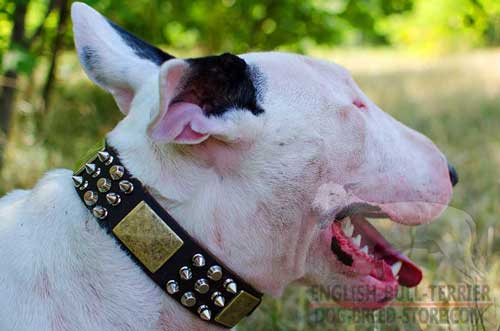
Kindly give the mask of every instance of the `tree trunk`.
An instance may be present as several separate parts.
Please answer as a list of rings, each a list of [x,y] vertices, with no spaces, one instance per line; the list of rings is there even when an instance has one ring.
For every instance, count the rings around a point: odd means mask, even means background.
[[[59,0],[59,20],[56,35],[53,42],[52,51],[51,61],[49,69],[46,78],[45,84],[43,89],[44,111],[47,112],[50,106],[50,102],[51,92],[53,88],[56,77],[57,67],[57,61],[60,49],[61,49],[67,24],[68,14],[68,0]]]
[[[5,148],[6,145],[10,127],[11,117],[13,110],[17,85],[17,72],[14,70],[10,70],[6,72],[5,77],[7,82],[3,87],[0,97],[0,170],[2,167]],[[16,6],[13,15],[13,28],[10,40],[10,46],[17,46],[21,47],[23,44],[25,32],[25,21],[28,2],[26,1],[20,1]]]

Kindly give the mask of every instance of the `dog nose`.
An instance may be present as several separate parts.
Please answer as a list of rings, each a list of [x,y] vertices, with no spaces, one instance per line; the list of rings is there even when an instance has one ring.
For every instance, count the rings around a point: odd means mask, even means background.
[[[458,173],[457,172],[454,166],[449,163],[448,162],[448,166],[449,172],[450,180],[453,186],[454,186],[458,183],[459,179]]]

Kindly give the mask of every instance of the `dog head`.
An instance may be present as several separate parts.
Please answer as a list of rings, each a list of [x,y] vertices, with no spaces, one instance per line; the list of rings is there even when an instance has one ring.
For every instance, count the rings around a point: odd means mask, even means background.
[[[344,295],[341,300],[383,303],[395,296],[398,285],[415,286],[422,276],[418,267],[389,244],[364,217],[386,217],[395,222],[414,225],[431,221],[441,213],[451,198],[453,180],[446,158],[429,139],[402,124],[381,110],[363,94],[346,69],[336,64],[299,55],[272,52],[237,55],[228,54],[190,59],[177,59],[148,44],[110,22],[86,5],[75,3],[72,10],[76,46],[83,68],[91,79],[114,96],[124,118],[108,136],[108,140],[118,149],[125,164],[154,194],[187,231],[242,277],[264,292],[278,296],[285,286],[295,281],[303,281],[327,288],[339,284],[350,289],[365,285],[368,296]],[[359,287],[355,293],[366,293]]]

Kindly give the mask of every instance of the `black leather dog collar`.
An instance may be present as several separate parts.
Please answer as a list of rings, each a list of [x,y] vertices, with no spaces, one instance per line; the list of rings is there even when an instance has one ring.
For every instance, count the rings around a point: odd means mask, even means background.
[[[156,283],[174,299],[187,309],[203,320],[229,328],[233,327],[242,319],[253,312],[260,303],[262,294],[246,283],[222,264],[206,250],[201,247],[156,201],[138,179],[134,178],[120,162],[117,152],[111,147],[103,143],[94,150],[74,175],[73,179],[76,190],[85,205],[92,213],[103,228],[116,239],[120,245],[144,271]]]

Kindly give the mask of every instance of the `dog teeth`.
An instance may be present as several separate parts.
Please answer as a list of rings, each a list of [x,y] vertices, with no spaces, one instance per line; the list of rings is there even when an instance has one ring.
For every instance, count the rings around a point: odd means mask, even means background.
[[[361,241],[361,235],[359,234],[355,236],[352,240],[352,242],[355,246],[360,247]]]
[[[393,275],[396,276],[397,276],[401,268],[402,264],[402,263],[403,262],[399,261],[395,263],[391,266],[391,267]]]
[[[366,254],[368,254],[368,248],[366,244],[362,249],[361,247],[361,251],[365,253]]]
[[[347,237],[351,237],[353,233],[354,229],[354,227],[351,223],[350,219],[348,217],[346,220],[342,222],[342,229],[344,233]]]

